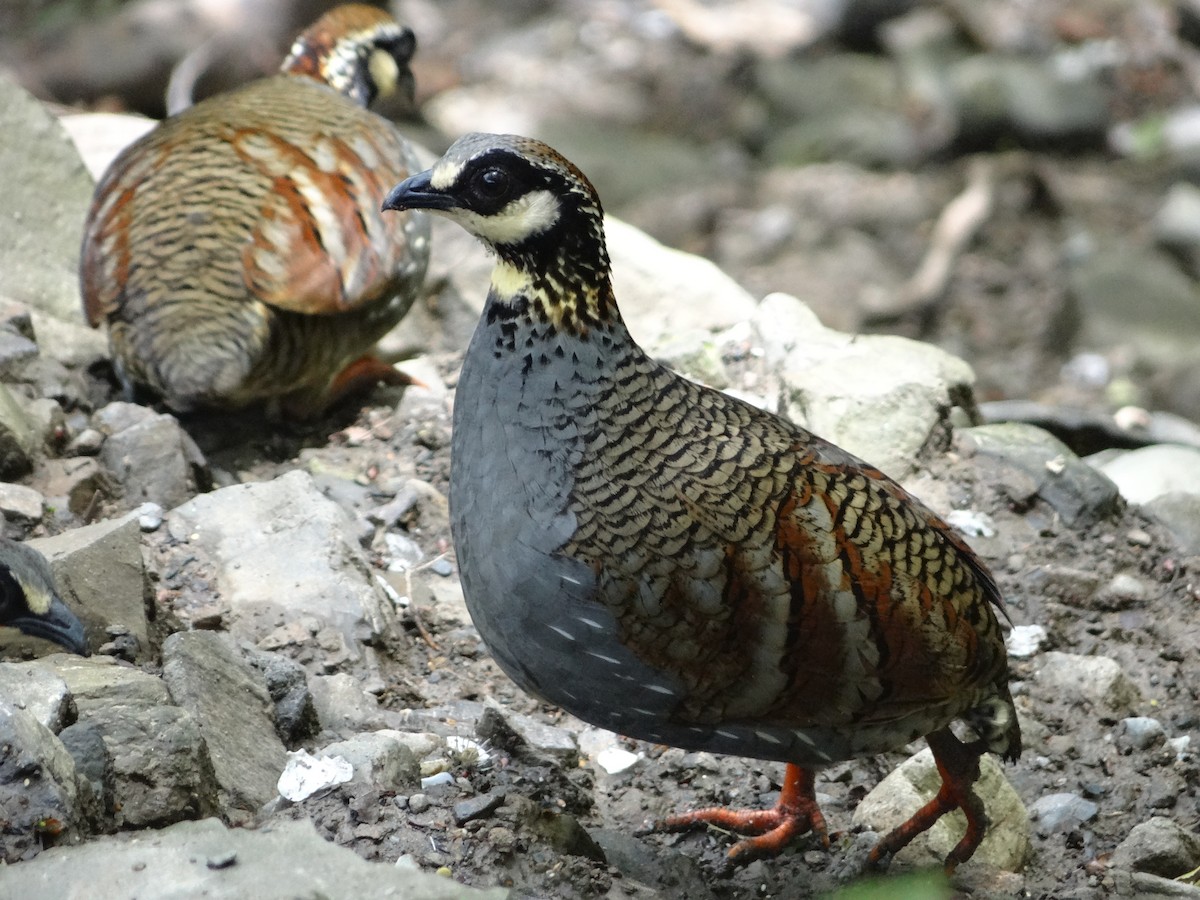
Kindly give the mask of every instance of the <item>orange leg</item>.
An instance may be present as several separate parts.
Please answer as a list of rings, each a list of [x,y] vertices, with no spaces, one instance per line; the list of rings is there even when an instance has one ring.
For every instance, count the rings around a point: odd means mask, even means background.
[[[732,864],[744,863],[760,857],[778,854],[798,835],[811,830],[818,835],[826,848],[830,845],[826,824],[815,798],[813,772],[793,764],[787,764],[780,799],[774,808],[767,810],[734,810],[722,807],[714,807],[677,814],[658,821],[648,830],[655,831],[679,831],[701,824],[710,824],[757,835],[740,841],[728,851],[728,861]]]
[[[926,736],[942,779],[942,785],[936,797],[884,837],[872,850],[868,858],[869,864],[876,865],[884,862],[933,825],[943,814],[961,808],[967,820],[967,832],[945,859],[945,872],[951,875],[957,866],[971,857],[982,841],[988,822],[982,802],[972,789],[980,774],[979,765],[980,751],[961,742],[946,728]]]
[[[366,354],[349,363],[335,378],[327,394],[331,402],[338,400],[381,382],[391,385],[424,385],[373,355]]]

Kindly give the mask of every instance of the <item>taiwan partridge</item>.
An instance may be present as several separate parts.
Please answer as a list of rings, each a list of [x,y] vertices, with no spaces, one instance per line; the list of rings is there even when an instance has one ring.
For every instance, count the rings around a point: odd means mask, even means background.
[[[0,538],[0,626],[15,628],[27,635],[51,641],[74,653],[86,656],[90,654],[83,625],[57,594],[49,566],[43,555],[32,547],[4,538]]]
[[[164,121],[118,156],[98,185],[86,222],[82,250],[81,283],[86,316],[93,327],[107,319],[113,360],[128,394],[135,384],[147,386],[181,412],[201,406],[235,408],[262,401],[291,415],[312,415],[349,391],[382,380],[402,384],[406,379],[368,351],[402,317],[417,296],[428,262],[428,219],[420,213],[383,217],[379,206],[388,187],[418,168],[412,149],[390,122],[365,109],[372,98],[412,87],[408,63],[415,46],[413,33],[373,6],[351,5],[334,8],[299,37],[277,75],[204,101]]]
[[[527,138],[474,134],[462,138],[429,171],[409,177],[388,195],[384,208],[435,210],[477,235],[497,256],[484,313],[465,356],[454,404],[450,495],[452,527],[466,601],[476,626],[502,669],[522,688],[599,726],[655,743],[787,762],[781,801],[766,811],[700,810],[657,823],[668,830],[708,821],[759,834],[729,851],[736,862],[779,850],[793,835],[812,829],[828,840],[814,794],[812,770],[830,762],[897,749],[925,735],[944,782],[938,796],[873,848],[871,860],[882,862],[949,810],[962,808],[968,831],[946,860],[948,870],[972,856],[988,822],[973,788],[984,750],[1016,759],[1021,736],[1007,682],[1007,658],[997,615],[1003,600],[985,566],[947,524],[875,468],[791,422],[681,377],[654,361],[631,339],[614,300],[599,197],[582,172],[552,149]],[[960,718],[978,737],[964,744],[948,728]]]

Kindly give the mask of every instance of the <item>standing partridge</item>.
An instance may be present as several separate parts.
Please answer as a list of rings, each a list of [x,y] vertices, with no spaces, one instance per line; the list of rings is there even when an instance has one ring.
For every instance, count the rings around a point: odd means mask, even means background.
[[[985,750],[1015,759],[1022,749],[1000,626],[1001,595],[984,565],[948,525],[880,471],[793,423],[679,376],[651,359],[630,337],[614,300],[599,197],[582,172],[552,149],[525,137],[473,134],[460,138],[429,171],[409,177],[387,196],[386,209],[426,209],[445,215],[477,236],[497,257],[482,319],[467,350],[454,402],[450,499],[452,528],[466,600],[474,622],[501,668],[522,688],[599,726],[655,743],[787,762],[779,805],[764,811],[700,810],[657,823],[669,830],[709,821],[756,834],[729,851],[734,862],[777,851],[795,835],[811,829],[828,842],[813,788],[814,767],[894,749],[925,735],[943,778],[939,795],[873,848],[871,862],[883,862],[950,809],[963,809],[968,830],[946,860],[948,870],[971,856],[983,838],[988,819],[973,788]],[[949,729],[953,719],[965,720],[977,737],[964,744]]]
[[[365,108],[373,98],[412,87],[408,63],[415,46],[414,35],[383,12],[363,4],[335,7],[299,37],[277,75],[208,99],[166,120],[121,153],[98,184],[85,226],[80,269],[85,314],[94,327],[107,320],[112,358],[128,395],[136,384],[147,386],[181,412],[197,407],[236,408],[263,401],[289,415],[310,416],[351,390],[383,380],[403,384],[400,373],[368,353],[376,341],[396,324],[417,297],[428,262],[428,219],[420,213],[385,218],[379,208],[386,189],[418,168],[413,150],[390,122]]]
[[[86,656],[91,655],[83,625],[57,594],[49,566],[43,555],[33,548],[6,538],[0,538],[0,626],[15,628],[27,635],[51,641],[74,653]]]

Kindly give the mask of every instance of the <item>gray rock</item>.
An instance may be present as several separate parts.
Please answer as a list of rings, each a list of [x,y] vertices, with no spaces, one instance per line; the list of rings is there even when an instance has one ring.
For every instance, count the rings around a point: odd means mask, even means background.
[[[313,701],[321,727],[336,733],[347,735],[384,726],[384,716],[376,698],[362,689],[355,677],[345,673],[336,673],[328,676],[312,676],[309,680]]]
[[[956,405],[969,404],[974,376],[967,363],[931,345],[889,335],[851,335],[825,328],[799,299],[783,294],[770,294],[759,304],[752,321],[769,363],[779,365],[786,413],[790,418],[884,470],[893,478],[903,478],[915,471],[915,460],[939,429],[947,428],[948,409]]]
[[[353,766],[355,780],[387,790],[395,790],[402,793],[415,789],[420,783],[420,765],[412,749],[405,743],[397,738],[398,732],[386,730],[357,734],[345,740],[328,745],[321,750],[321,756],[341,756]]]
[[[250,651],[248,655],[248,663],[261,672],[274,705],[276,730],[287,749],[294,749],[302,741],[317,734],[321,728],[304,667],[294,660],[277,653]]]
[[[493,701],[489,701],[476,725],[476,732],[479,737],[511,752],[553,759],[568,767],[577,765],[579,757],[579,749],[575,733],[545,723],[539,720],[503,708]]]
[[[5,195],[5,214],[0,224],[0,294],[38,308],[66,321],[80,321],[78,270],[80,231],[92,193],[92,181],[71,139],[52,113],[6,75],[0,75],[0,131],[10,136],[0,147],[0,168],[9,180]]]
[[[80,714],[85,714],[113,702],[145,705],[170,704],[169,695],[161,679],[107,656],[94,656],[86,658],[65,654],[52,656],[29,663],[44,668],[64,680]]]
[[[1182,900],[1200,900],[1200,887],[1183,882],[1147,873],[1139,872],[1130,873],[1123,870],[1117,870],[1112,873],[1112,896],[1144,899],[1153,897],[1178,898]]]
[[[1006,639],[1006,648],[1010,658],[1023,659],[1031,657],[1038,653],[1048,640],[1048,633],[1042,625],[1016,625],[1011,628]]]
[[[1145,504],[1144,509],[1165,525],[1179,543],[1184,552],[1193,555],[1200,555],[1200,494],[1172,492],[1161,495]]]
[[[1154,237],[1159,244],[1173,251],[1184,260],[1193,276],[1200,272],[1200,189],[1187,182],[1177,182],[1170,187],[1153,221]]]
[[[21,866],[0,867],[0,895],[15,897],[49,897],[51,891],[60,896],[136,897],[140,900],[182,900],[202,896],[211,900],[291,900],[296,897],[373,898],[400,900],[501,900],[509,894],[503,889],[478,890],[435,875],[366,861],[352,851],[323,840],[309,821],[277,820],[257,830],[226,827],[213,818],[129,837],[105,837],[76,847],[58,847]]]
[[[1020,871],[1031,850],[1029,817],[1021,798],[1007,781],[1000,764],[992,755],[986,754],[980,760],[980,777],[975,786],[975,792],[982,800],[991,824],[981,844],[972,859],[1008,871]],[[853,824],[884,834],[908,819],[915,811],[933,798],[941,787],[941,780],[930,750],[926,748],[908,759],[879,783],[859,804],[853,815]],[[912,866],[941,865],[947,855],[965,833],[966,819],[958,810],[944,816],[897,855],[896,860]]]
[[[1111,860],[1113,866],[1134,871],[1145,872],[1167,878],[1174,878],[1196,868],[1200,863],[1200,839],[1192,832],[1167,817],[1156,816],[1134,826],[1130,833],[1114,850]]]
[[[1087,140],[1098,143],[1104,136],[1110,117],[1110,102],[1106,91],[1096,75],[1070,76],[1064,74],[1065,67],[1052,60],[1031,54],[1027,57],[993,53],[967,55],[944,74],[957,105],[960,133],[991,136],[1010,135],[1037,145],[1054,142]]]
[[[221,795],[222,810],[227,817],[237,810],[250,814],[276,796],[276,783],[286,761],[286,751],[276,732],[273,702],[263,676],[230,646],[228,637],[208,630],[173,633],[163,643],[163,679],[175,703],[190,713],[201,729]]]
[[[88,170],[95,180],[99,180],[119,152],[155,126],[157,121],[146,116],[123,113],[99,112],[81,112],[64,114],[59,120],[79,151]]]
[[[40,460],[31,479],[34,486],[54,504],[56,498],[62,498],[70,512],[81,517],[95,506],[97,499],[113,499],[120,493],[117,483],[110,473],[95,459],[87,456],[65,457]]]
[[[1132,503],[1145,504],[1169,493],[1177,492],[1200,494],[1200,448],[1166,444],[1159,444],[1121,453],[1110,460],[1099,464],[1097,468],[1116,483],[1122,495]]]
[[[1165,742],[1167,736],[1164,727],[1160,721],[1152,717],[1136,716],[1123,719],[1120,724],[1122,737],[1133,749],[1141,751],[1161,743]]]
[[[715,900],[716,896],[709,884],[709,880],[696,860],[686,854],[667,848],[660,850],[627,830],[600,828],[591,831],[591,835],[602,850],[610,866],[620,871],[627,880],[649,885],[659,884],[672,887],[671,893],[653,894],[651,898],[674,896],[698,900]]]
[[[6,524],[10,525],[23,536],[34,526],[41,522],[45,511],[45,499],[39,491],[23,485],[4,482],[0,482],[0,512]]]
[[[460,827],[471,821],[487,817],[501,805],[505,798],[505,794],[499,790],[468,798],[454,804],[452,811],[456,825]]]
[[[38,347],[34,341],[5,329],[0,329],[0,378],[5,382],[18,381],[28,366],[38,355]]]
[[[1100,246],[1068,273],[1068,283],[1084,325],[1079,340],[1085,346],[1119,346],[1127,348],[1147,363],[1167,367],[1194,362],[1197,337],[1200,333],[1200,290],[1165,253],[1141,248],[1133,242],[1125,241],[1111,246]],[[1139,298],[1136,304],[1129,303],[1130,296]]]
[[[173,705],[162,679],[104,656],[84,658],[60,655],[35,662],[56,672],[67,683],[79,711],[78,723],[96,727],[113,759],[112,797],[117,813],[117,824],[126,827],[148,827],[211,814],[217,809],[217,785],[209,756],[196,721],[184,710]]]
[[[113,759],[113,797],[119,825],[126,828],[157,827],[184,819],[212,815],[218,808],[218,786],[202,735],[195,721],[186,711],[174,706],[111,705],[92,709],[81,719],[99,730]]]
[[[43,361],[49,358],[61,365],[68,366],[77,371],[85,370],[97,361],[109,358],[107,340],[103,331],[89,327],[83,321],[78,312],[73,313],[72,319],[63,319],[54,314],[33,309],[31,315]],[[76,287],[76,302],[78,302],[78,288]],[[75,391],[80,391],[76,382]]]
[[[1029,577],[1032,588],[1042,595],[1056,599],[1075,607],[1089,608],[1102,585],[1102,578],[1097,571],[1052,563],[1048,563],[1030,570]]]
[[[713,263],[699,256],[668,248],[635,227],[608,216],[605,225],[613,268],[614,289],[630,331],[638,342],[653,355],[659,345],[670,340],[675,334],[700,330],[719,332],[753,317],[756,305],[753,297]],[[678,298],[677,302],[664,302],[666,298]],[[479,295],[480,304],[486,293]]]
[[[99,459],[124,487],[124,506],[130,510],[147,501],[155,502],[166,509],[176,507],[191,498],[206,479],[202,454],[174,417],[168,414],[150,414],[141,420],[109,433],[99,452]],[[106,420],[97,415],[97,422]]]
[[[1083,526],[1093,523],[1116,512],[1119,502],[1118,488],[1111,480],[1082,461],[1063,443],[1042,429],[1022,423],[1005,423],[972,427],[964,432],[980,453],[999,458],[1031,478],[1037,486],[1037,494],[1053,507],[1069,526]]]
[[[0,663],[0,698],[14,708],[27,711],[43,726],[56,734],[75,720],[77,713],[75,704],[65,681],[50,669],[35,663]]]
[[[0,384],[0,479],[16,479],[31,471],[33,458],[39,447],[39,433],[37,425],[6,385]]]
[[[114,810],[113,791],[115,780],[112,755],[109,751],[100,729],[92,723],[77,723],[64,728],[59,734],[59,738],[74,761],[78,777],[88,783],[95,810],[93,817],[98,825],[112,823]]]
[[[905,98],[902,82],[892,61],[876,55],[843,53],[824,56],[805,56],[777,60],[758,66],[760,89],[781,120],[768,141],[764,154],[772,162],[800,165],[832,159],[846,160],[867,167],[906,167],[921,158],[923,149],[912,124],[913,118],[904,112]]]
[[[50,819],[57,820],[64,830],[65,840],[78,840],[85,831],[74,762],[60,740],[30,712],[0,701],[0,792],[0,805],[4,820],[3,838],[0,842],[0,862],[12,863],[33,857],[42,849],[42,837],[38,823]],[[6,868],[0,864],[0,873]]]
[[[1135,684],[1125,675],[1116,661],[1107,657],[1083,656],[1052,651],[1041,655],[1035,677],[1037,686],[1043,691],[1069,700],[1089,702],[1099,713],[1128,714],[1140,699],[1140,692]]]
[[[395,612],[377,582],[355,536],[354,523],[338,505],[321,494],[307,473],[295,470],[269,482],[233,485],[198,497],[168,513],[169,533],[212,559],[221,600],[231,609],[230,631],[256,643],[282,623],[308,616],[340,629],[352,659],[359,654],[359,641],[375,641],[395,628]]]
[[[154,655],[150,614],[156,610],[142,555],[140,531],[135,517],[126,516],[69,530],[55,536],[29,541],[30,545],[41,551],[49,561],[61,596],[84,623],[90,638],[102,638],[108,626],[118,625],[126,627],[139,644],[135,660],[148,659]]]
[[[1096,607],[1105,610],[1120,610],[1142,605],[1151,597],[1153,588],[1142,579],[1132,574],[1123,572],[1116,575],[1095,593],[1094,602]]]
[[[1064,792],[1047,795],[1037,798],[1030,807],[1029,811],[1039,834],[1046,835],[1075,829],[1095,818],[1099,810],[1097,804],[1077,794]]]

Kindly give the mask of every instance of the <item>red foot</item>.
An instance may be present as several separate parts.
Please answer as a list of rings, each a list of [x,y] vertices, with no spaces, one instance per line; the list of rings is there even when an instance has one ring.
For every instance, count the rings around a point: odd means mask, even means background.
[[[884,837],[872,850],[868,858],[869,865],[880,865],[933,825],[943,814],[961,808],[967,820],[967,829],[964,836],[948,855],[944,863],[946,874],[952,874],[957,866],[971,857],[982,841],[988,822],[981,800],[974,794],[972,787],[979,777],[979,752],[963,744],[946,728],[926,736],[942,779],[942,785],[936,797]]]
[[[745,863],[757,858],[779,854],[797,835],[810,831],[818,835],[826,849],[830,844],[826,824],[815,799],[813,773],[794,764],[788,764],[779,801],[774,808],[767,810],[736,810],[720,807],[714,807],[682,813],[658,821],[649,829],[655,831],[680,831],[702,823],[757,835],[740,841],[728,851],[728,861],[732,864]]]

